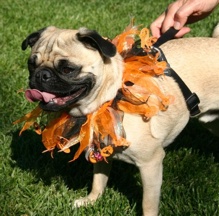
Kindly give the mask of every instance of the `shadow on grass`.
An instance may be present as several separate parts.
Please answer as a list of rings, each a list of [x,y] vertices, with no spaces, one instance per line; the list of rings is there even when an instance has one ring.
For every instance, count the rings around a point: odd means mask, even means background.
[[[77,189],[88,183],[84,180],[92,176],[92,166],[81,158],[73,163],[67,163],[73,158],[73,154],[69,154],[54,152],[54,157],[52,158],[50,152],[42,153],[45,149],[41,141],[41,136],[39,136],[34,132],[29,130],[24,132],[19,136],[18,132],[14,133],[11,145],[12,153],[12,159],[16,161],[16,166],[20,167],[21,169],[26,170],[32,171],[35,175],[37,179],[42,180],[46,185],[50,185],[53,177],[58,176],[62,177],[69,188]],[[84,179],[79,177],[84,174]],[[83,167],[87,167],[85,172]],[[76,177],[77,181],[73,181]]]
[[[208,157],[213,156],[215,162],[219,162],[219,137],[217,137],[212,134],[205,128],[199,123],[197,119],[191,119],[188,125],[187,126],[176,139],[173,144],[169,145],[166,149],[167,152],[172,151],[176,151],[182,148],[191,149],[192,151],[204,156]],[[218,134],[219,136],[219,132],[218,130]]]
[[[162,215],[170,215],[168,216],[177,215],[218,215],[218,208],[219,200],[218,194],[219,188],[218,184],[219,176],[218,178],[219,164],[219,138],[214,136],[194,119],[192,119],[187,126],[177,138],[174,143],[167,148],[166,149],[167,154],[164,160],[164,173],[160,208]]]
[[[36,181],[43,181],[45,185],[51,185],[52,179],[58,177],[59,175],[69,189],[78,190],[87,187],[90,192],[92,181],[92,164],[86,161],[83,154],[82,156],[74,162],[70,163],[67,162],[73,158],[73,153],[67,154],[54,152],[54,159],[51,158],[50,153],[42,153],[45,149],[41,141],[41,137],[37,135],[32,131],[25,131],[20,138],[17,131],[13,135],[13,139],[11,144],[12,154],[12,159],[16,161],[16,164],[11,166],[19,166],[21,169],[33,172],[36,177]],[[207,158],[213,156],[216,163],[219,163],[219,139],[212,135],[195,120],[191,120],[188,125],[178,137],[173,144],[166,148],[166,152],[171,154],[175,152],[177,153],[180,149],[191,149],[194,155],[199,155]],[[114,161],[113,166],[109,180],[108,186],[118,191],[127,197],[131,206],[135,206],[137,215],[141,214],[142,187],[141,184],[138,169],[132,165],[117,161]],[[185,162],[177,165],[176,169],[188,170],[188,167]],[[186,181],[185,177],[183,176],[180,181]],[[76,149],[72,149],[74,153]],[[195,157],[198,161],[198,157]]]
[[[54,152],[54,156],[52,159],[50,153],[42,153],[45,149],[41,141],[41,136],[39,136],[34,132],[30,130],[24,132],[20,137],[19,135],[19,131],[16,131],[13,135],[11,146],[12,152],[12,159],[17,162],[11,166],[17,166],[23,170],[33,172],[36,179],[36,182],[43,181],[45,185],[49,185],[52,183],[52,179],[59,176],[64,181],[66,185],[69,189],[78,190],[87,187],[90,193],[92,182],[93,170],[93,166],[91,163],[87,162],[83,154],[75,161],[69,164],[69,162],[73,157],[76,148],[72,148],[72,153],[69,154]],[[136,179],[138,173],[138,169],[132,165],[127,164],[119,161],[114,161],[108,184],[108,186],[121,193],[128,199],[131,206],[135,206],[140,216],[141,212],[142,187]]]

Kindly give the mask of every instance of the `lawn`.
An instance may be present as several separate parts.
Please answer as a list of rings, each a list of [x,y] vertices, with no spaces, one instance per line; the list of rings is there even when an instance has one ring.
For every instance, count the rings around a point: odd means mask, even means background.
[[[142,188],[138,170],[133,166],[118,161],[114,162],[112,172],[107,189],[102,198],[97,201],[94,205],[76,209],[72,205],[74,199],[87,194],[91,188],[92,178],[92,165],[87,162],[83,155],[76,161],[72,163],[67,162],[74,156],[58,152],[53,159],[47,154],[41,154],[44,149],[40,137],[30,130],[24,132],[22,136],[18,135],[22,125],[15,125],[11,123],[32,109],[35,105],[31,104],[24,99],[24,95],[17,90],[27,88],[28,80],[27,61],[29,50],[23,52],[20,47],[23,40],[30,33],[46,26],[53,25],[63,28],[77,28],[85,26],[91,29],[95,29],[102,35],[112,38],[122,31],[128,24],[131,16],[135,16],[137,24],[141,24],[147,27],[166,7],[168,1],[160,0],[137,0],[133,1],[111,0],[107,1],[87,0],[82,1],[68,0],[15,0],[1,0],[0,27],[0,44],[1,48],[0,59],[0,114],[1,118],[0,127],[0,216],[66,216],[70,215],[83,216],[117,216],[122,215],[133,216],[141,215],[141,208]],[[160,213],[164,216],[219,216],[219,140],[208,132],[193,119],[171,146],[166,149],[166,157],[164,161],[164,177],[160,207]],[[213,28],[218,21],[219,10],[217,9],[212,15],[202,21],[192,25],[192,32],[186,36],[210,36]],[[205,53],[210,56],[214,53]]]

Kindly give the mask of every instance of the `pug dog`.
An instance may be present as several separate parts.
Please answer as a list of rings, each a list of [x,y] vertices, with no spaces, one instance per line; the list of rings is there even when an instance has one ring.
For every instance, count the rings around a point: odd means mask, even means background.
[[[40,30],[29,35],[22,43],[22,49],[25,50],[29,45],[31,48],[31,53],[28,62],[30,90],[26,92],[27,98],[31,101],[40,101],[41,108],[47,111],[58,111],[68,106],[70,115],[80,118],[96,110],[104,103],[114,98],[121,87],[124,65],[123,59],[117,51],[115,46],[109,41],[103,38],[95,31],[84,28],[78,30],[62,29],[51,26]],[[131,144],[128,148],[114,154],[112,159],[118,159],[136,165],[139,169],[142,181],[143,191],[143,199],[142,204],[144,216],[153,216],[158,215],[162,180],[162,164],[165,154],[164,148],[172,142],[188,123],[190,116],[182,91],[174,78],[166,75],[165,79],[153,78],[162,91],[168,94],[174,95],[175,99],[174,103],[164,112],[160,112],[148,121],[144,121],[140,115],[135,115],[124,112],[123,123],[127,141]],[[202,122],[206,124],[213,133],[219,135],[218,124],[219,102],[219,86],[218,82],[219,78],[219,40],[217,37],[219,30],[218,26],[214,33],[215,38],[188,38],[171,40],[162,45],[161,49],[166,57],[171,67],[181,78],[186,84],[191,91],[196,93],[200,100],[199,108],[200,112],[196,117]],[[108,181],[112,161],[95,163],[94,170],[92,189],[88,196],[75,201],[74,204],[77,207],[93,203],[103,193]]]

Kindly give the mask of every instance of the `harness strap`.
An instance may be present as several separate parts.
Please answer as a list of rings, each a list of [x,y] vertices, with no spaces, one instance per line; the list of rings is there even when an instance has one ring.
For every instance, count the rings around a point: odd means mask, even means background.
[[[165,33],[161,35],[158,39],[153,45],[154,47],[158,47],[168,41],[174,38],[174,37],[179,30],[177,30],[173,27],[172,27],[168,29]]]
[[[186,102],[188,110],[190,111],[190,116],[193,116],[191,117],[198,115],[200,112],[200,108],[199,110],[198,103],[199,105],[200,101],[196,93],[192,93],[185,83],[184,82],[172,68],[167,68],[164,73],[168,76],[170,76],[174,78],[174,79],[178,84],[181,90]]]
[[[172,27],[162,35],[160,36],[162,37],[158,38],[157,42],[154,43],[152,48],[151,53],[154,54],[158,52],[160,53],[158,60],[161,61],[166,61],[168,65],[168,68],[163,72],[168,76],[173,77],[174,79],[178,84],[181,90],[186,102],[188,110],[190,111],[190,116],[195,116],[200,113],[200,108],[199,110],[198,103],[199,105],[200,101],[196,93],[192,93],[188,87],[176,72],[170,67],[166,58],[164,54],[160,48],[158,47],[169,40],[173,39],[174,35],[179,31]]]

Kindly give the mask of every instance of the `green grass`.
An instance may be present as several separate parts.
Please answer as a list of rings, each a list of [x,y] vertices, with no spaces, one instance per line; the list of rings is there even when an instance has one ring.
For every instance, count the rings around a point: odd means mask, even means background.
[[[113,216],[126,215],[133,216],[141,214],[141,208],[142,188],[139,174],[137,169],[130,165],[115,161],[107,189],[102,198],[97,201],[95,205],[84,208],[74,209],[72,205],[74,199],[87,194],[91,187],[92,175],[92,165],[85,161],[83,155],[75,163],[67,163],[73,156],[61,153],[56,154],[53,160],[49,154],[41,154],[44,149],[38,136],[30,130],[23,133],[21,137],[17,136],[22,125],[12,125],[12,122],[31,110],[33,106],[25,100],[23,94],[18,94],[17,90],[27,87],[28,79],[28,73],[26,63],[29,51],[23,52],[20,47],[22,41],[28,34],[45,26],[54,25],[64,28],[78,28],[82,26],[98,30],[103,36],[113,37],[122,31],[129,22],[130,16],[135,16],[137,24],[142,24],[147,27],[166,7],[168,1],[152,0],[145,1],[141,0],[130,1],[112,0],[107,1],[87,0],[82,1],[66,0],[49,0],[45,1],[41,0],[1,0],[0,27],[0,44],[1,48],[0,59],[0,114],[1,118],[0,127],[0,216],[45,216],[74,215]],[[164,163],[164,177],[160,208],[160,214],[169,216],[173,215],[212,216],[219,215],[219,174],[219,152],[218,143],[219,139],[211,135],[193,119],[172,145],[166,149],[167,154]],[[210,17],[198,23],[192,25],[192,32],[187,36],[209,36],[214,26],[218,20],[219,10],[216,10]]]

